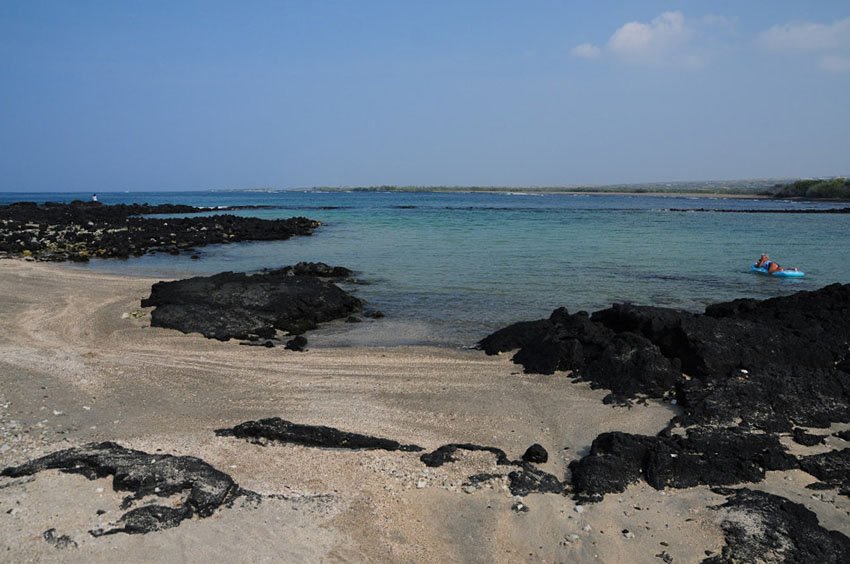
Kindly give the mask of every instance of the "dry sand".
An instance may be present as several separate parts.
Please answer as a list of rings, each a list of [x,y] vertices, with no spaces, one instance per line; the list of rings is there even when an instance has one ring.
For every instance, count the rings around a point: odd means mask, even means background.
[[[155,280],[104,275],[31,262],[0,260],[0,469],[56,450],[105,439],[145,451],[197,456],[232,476],[241,486],[265,494],[280,494],[255,506],[238,503],[205,519],[192,519],[175,528],[145,535],[90,536],[87,531],[117,520],[121,495],[111,490],[111,479],[92,481],[50,470],[28,479],[0,478],[0,561],[253,561],[430,561],[661,562],[657,555],[665,551],[678,562],[697,562],[723,545],[719,512],[707,508],[724,500],[705,488],[659,492],[642,483],[579,510],[569,497],[533,494],[522,500],[529,512],[512,511],[515,501],[501,481],[467,493],[462,484],[469,475],[494,469],[493,456],[476,453],[437,469],[424,468],[416,453],[336,451],[296,446],[260,446],[214,435],[213,430],[253,419],[277,416],[300,423],[326,425],[434,448],[450,442],[469,442],[500,447],[516,459],[531,443],[541,443],[551,454],[543,469],[563,478],[568,462],[584,454],[597,434],[611,430],[655,434],[675,415],[669,405],[652,402],[629,409],[601,404],[607,392],[572,383],[564,376],[526,376],[504,355],[489,358],[480,352],[418,347],[383,348],[318,348],[302,353],[224,343],[149,326],[148,312],[138,307]],[[814,498],[803,487],[812,477],[797,473],[773,473],[762,487],[805,503],[832,527],[850,533],[844,500]],[[51,527],[75,540],[78,548],[57,549],[41,537]]]

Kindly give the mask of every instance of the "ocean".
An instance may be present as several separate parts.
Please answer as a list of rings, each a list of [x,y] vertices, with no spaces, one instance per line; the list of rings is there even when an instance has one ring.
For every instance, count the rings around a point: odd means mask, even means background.
[[[170,278],[229,271],[256,271],[310,260],[353,268],[357,281],[344,286],[386,317],[357,324],[334,323],[308,335],[312,344],[469,346],[496,329],[513,322],[544,317],[557,307],[592,311],[620,301],[700,311],[709,303],[742,297],[765,298],[850,280],[850,215],[683,212],[671,209],[803,209],[837,207],[834,203],[700,197],[639,195],[439,192],[197,191],[189,192],[99,193],[102,203],[176,203],[200,206],[264,205],[274,208],[231,212],[267,218],[306,216],[324,223],[313,235],[284,241],[243,243],[200,248],[201,260],[160,254],[125,260],[108,259],[67,266],[128,275]],[[807,271],[805,279],[785,280],[752,274],[748,267],[764,251],[784,266]],[[0,202],[90,199],[90,193],[24,194],[0,194]]]

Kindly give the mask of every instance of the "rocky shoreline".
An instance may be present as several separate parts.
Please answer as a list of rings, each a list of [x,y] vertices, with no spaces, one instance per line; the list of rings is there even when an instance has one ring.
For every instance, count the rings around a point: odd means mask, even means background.
[[[354,273],[345,267],[332,267],[322,263],[299,263],[293,266],[252,274],[227,272],[214,275],[154,284],[149,297],[141,301],[141,307],[154,307],[151,317],[151,326],[176,329],[184,333],[201,333],[206,337],[220,340],[239,339],[249,344],[261,342],[269,348],[280,342],[278,332],[288,335],[300,335],[324,322],[348,318],[362,309],[363,302],[337,286],[332,282],[349,279]],[[287,342],[287,349],[302,350],[307,343],[305,337],[297,337]]]
[[[570,314],[563,308],[554,311],[548,319],[514,324],[483,339],[478,346],[490,355],[519,349],[512,359],[530,373],[550,374],[567,370],[575,380],[611,390],[610,402],[626,405],[642,398],[664,399],[684,409],[657,437],[619,432],[603,433],[593,441],[589,454],[570,464],[573,495],[580,500],[594,503],[610,493],[623,492],[629,485],[642,479],[656,489],[693,487],[697,485],[722,486],[763,481],[767,471],[801,469],[821,480],[808,486],[815,490],[835,489],[839,495],[850,496],[850,447],[810,456],[793,456],[780,441],[780,436],[790,434],[797,443],[821,444],[826,434],[807,432],[805,428],[825,428],[850,421],[850,285],[834,284],[823,289],[760,301],[748,299],[710,305],[702,315],[665,308],[616,304],[607,310]],[[795,527],[774,522],[779,505],[799,513],[803,508],[776,496],[760,496],[743,490],[717,489],[731,498],[727,504],[762,520],[765,528],[783,533],[771,542],[742,537],[738,528],[729,527],[727,540],[736,547],[709,562],[731,562],[743,554],[758,555],[770,554],[778,561],[808,561],[817,554],[819,561],[840,562],[850,558],[850,538],[818,528],[823,553],[805,546],[811,532],[802,533]],[[784,542],[791,540],[795,551],[782,552]]]
[[[210,216],[165,219],[144,217],[155,214],[192,214],[247,209],[243,207],[223,208],[200,208],[183,205],[165,204],[161,205],[133,204],[104,205],[98,202],[75,201],[67,204],[22,202],[0,206],[0,256],[33,258],[42,261],[69,261],[84,262],[92,258],[127,258],[148,253],[192,253],[196,248],[208,245],[248,241],[286,240],[296,235],[310,235],[321,224],[317,221],[302,217],[271,220],[217,213]]]
[[[685,213],[685,212],[706,213],[736,213],[759,214],[850,214],[850,207],[843,207],[841,208],[809,209],[723,209],[701,208],[671,208],[666,211]]]
[[[774,474],[804,473],[815,480],[806,486],[812,497],[831,495],[850,499],[850,448],[842,448],[850,434],[833,428],[850,420],[850,285],[835,284],[815,291],[761,301],[746,299],[712,305],[702,315],[665,308],[618,304],[592,314],[556,309],[549,318],[513,324],[483,339],[478,346],[489,355],[516,350],[512,360],[526,372],[508,377],[532,385],[536,379],[572,393],[582,386],[608,391],[594,409],[623,412],[625,421],[653,402],[676,409],[661,433],[591,428],[595,439],[579,441],[570,452],[541,437],[507,445],[508,431],[473,437],[464,418],[448,440],[417,434],[423,411],[377,432],[368,423],[372,413],[361,415],[360,424],[333,426],[292,422],[301,420],[265,401],[261,419],[240,418],[196,432],[184,456],[161,453],[161,434],[142,448],[125,446],[116,436],[83,442],[3,468],[0,486],[6,493],[26,489],[39,473],[57,470],[94,480],[112,476],[112,489],[128,493],[108,522],[85,528],[92,541],[178,528],[240,505],[250,513],[279,495],[254,487],[252,474],[233,476],[219,460],[197,457],[196,442],[232,453],[238,463],[251,448],[252,457],[270,463],[262,472],[288,480],[298,463],[275,466],[281,451],[297,460],[339,461],[338,473],[364,466],[401,477],[425,497],[440,472],[453,476],[435,497],[443,505],[452,497],[501,491],[510,497],[509,514],[519,519],[552,506],[580,517],[644,484],[662,496],[702,488],[721,500],[711,507],[726,543],[704,554],[709,564],[758,559],[770,562],[846,562],[850,556],[850,540],[799,502],[757,489]],[[350,277],[351,271],[318,263],[306,263],[253,275],[228,273],[154,285],[142,306],[155,306],[151,324],[199,333],[212,338],[273,339],[279,330],[296,334],[327,318],[343,318],[363,305],[355,298],[337,292],[332,281]],[[315,422],[329,393],[346,381],[357,387],[362,376],[348,377],[350,359],[337,368],[342,379],[326,385],[330,371],[312,371],[304,388],[291,391],[286,369],[265,384],[263,394],[277,389],[296,396]],[[87,541],[54,525],[35,531],[50,546],[70,551]],[[474,411],[477,399],[459,392],[441,396],[451,412]],[[588,523],[560,540],[562,550],[572,550],[591,537]],[[680,561],[666,534],[653,556],[665,562]],[[393,404],[409,393],[402,385],[376,403]],[[614,533],[627,542],[636,538],[631,524]],[[513,429],[513,421],[499,412],[492,420]],[[376,387],[393,389],[391,377],[374,382]],[[544,412],[531,433],[542,433]],[[316,301],[300,300],[305,286]],[[202,380],[189,379],[191,395]],[[612,542],[600,533],[592,543]],[[304,390],[314,385],[319,389],[311,397]],[[216,368],[203,368],[204,379]],[[424,396],[437,393],[426,385]],[[393,430],[408,440],[393,439]]]

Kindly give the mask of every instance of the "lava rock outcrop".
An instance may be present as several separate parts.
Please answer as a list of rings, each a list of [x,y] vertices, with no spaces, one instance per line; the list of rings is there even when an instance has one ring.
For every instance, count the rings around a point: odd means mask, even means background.
[[[850,422],[850,347],[850,285],[834,284],[821,289],[762,301],[746,299],[708,306],[704,315],[664,308],[618,304],[590,315],[585,312],[570,314],[563,308],[554,311],[549,319],[514,324],[479,341],[479,347],[490,355],[519,348],[513,360],[524,366],[526,372],[549,374],[567,370],[593,386],[609,389],[618,397],[675,398],[685,411],[680,420],[684,424],[727,424],[743,419],[744,424],[772,432],[790,432],[794,426],[823,428],[835,422]]]
[[[46,470],[55,469],[66,473],[82,475],[90,480],[113,476],[113,490],[132,493],[122,502],[122,509],[129,509],[134,503],[150,496],[165,498],[177,495],[185,495],[184,499],[175,504],[170,501],[168,505],[150,504],[135,508],[122,515],[113,528],[105,530],[98,529],[90,531],[93,536],[98,536],[118,533],[141,534],[178,526],[181,522],[194,516],[208,517],[223,505],[229,504],[238,497],[256,495],[240,488],[231,477],[196,457],[153,454],[125,448],[113,442],[103,442],[59,451],[17,466],[3,469],[0,475],[14,478],[33,475]]]
[[[97,202],[74,201],[68,204],[21,202],[0,207],[0,256],[32,257],[44,261],[86,261],[93,257],[110,258],[125,258],[159,252],[176,254],[206,245],[248,241],[282,240],[297,235],[310,235],[321,223],[303,217],[273,220],[222,214],[185,218],[152,218],[143,216],[154,214],[191,214],[213,211],[207,208],[168,204],[159,205],[133,204],[104,205]]]
[[[495,462],[497,466],[516,466],[520,469],[509,472],[507,476],[509,489],[513,495],[523,497],[531,493],[548,493],[563,494],[565,490],[565,484],[555,476],[537,468],[528,460],[511,460],[501,448],[465,443],[451,443],[440,447],[431,452],[420,455],[420,459],[427,467],[439,467],[445,464],[457,462],[456,454],[460,451],[477,452],[489,452],[495,456]],[[480,481],[482,476],[493,478],[494,474],[472,475],[469,482]],[[541,445],[534,445],[525,452],[533,451],[539,459],[540,451],[535,448]]]
[[[767,434],[754,434],[743,428],[707,429],[697,427],[689,430],[686,436],[675,435],[655,437],[618,432],[603,433],[594,440],[588,455],[570,464],[574,492],[579,499],[598,502],[606,493],[622,492],[629,485],[642,479],[655,488],[687,488],[702,484],[725,485],[762,481],[767,470],[785,470],[798,468],[798,461],[786,452],[776,436]]]
[[[242,438],[261,445],[265,441],[270,441],[314,447],[356,450],[378,450],[416,452],[424,450],[416,445],[406,445],[393,440],[343,431],[332,427],[298,424],[277,417],[253,421],[247,421],[230,428],[215,430],[218,436]]]
[[[768,493],[743,488],[738,490],[720,489],[714,491],[729,496],[727,502],[715,509],[726,513],[721,525],[726,543],[720,554],[703,560],[703,564],[729,564],[741,562],[815,562],[827,564],[838,564],[850,561],[850,538],[840,532],[827,530],[820,525],[816,515],[802,505]]]
[[[362,309],[362,301],[341,289],[327,279],[350,276],[351,271],[340,267],[330,267],[321,263],[301,263],[295,266],[254,274],[226,272],[206,277],[196,277],[170,282],[160,282],[153,285],[150,296],[141,302],[142,307],[156,307],[151,315],[151,326],[176,329],[186,333],[198,332],[209,338],[227,340],[231,338],[256,340],[275,338],[278,330],[294,334],[299,334],[316,327],[319,323],[347,317]]]
[[[606,403],[623,404],[641,396],[675,401],[683,410],[658,437],[605,432],[592,443],[589,454],[570,464],[573,491],[578,499],[599,500],[607,493],[623,491],[629,484],[643,479],[655,488],[684,488],[700,484],[723,485],[762,481],[765,471],[801,468],[821,480],[819,487],[838,488],[840,493],[849,493],[850,479],[847,450],[798,458],[789,455],[779,441],[779,433],[789,433],[801,444],[813,445],[822,442],[822,436],[808,434],[802,428],[826,428],[835,423],[850,423],[850,285],[833,284],[824,288],[766,300],[743,299],[712,305],[702,315],[666,308],[618,304],[592,314],[556,309],[548,319],[513,324],[483,339],[478,346],[489,354],[519,349],[512,359],[532,374],[571,371],[574,378],[590,382],[592,387],[611,389]],[[677,426],[683,433],[672,433]]]

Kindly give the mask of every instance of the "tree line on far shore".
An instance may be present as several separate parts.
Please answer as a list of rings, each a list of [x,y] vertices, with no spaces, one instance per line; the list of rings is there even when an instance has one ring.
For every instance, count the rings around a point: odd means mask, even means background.
[[[776,184],[777,191],[770,195],[781,198],[833,199],[850,199],[850,179],[840,177],[828,179],[813,179],[799,180],[787,185]]]

